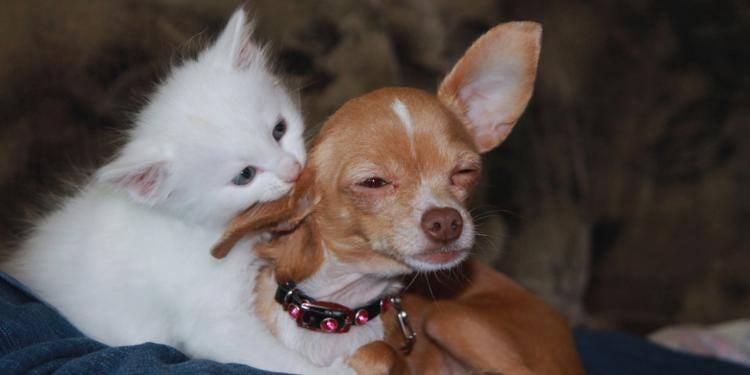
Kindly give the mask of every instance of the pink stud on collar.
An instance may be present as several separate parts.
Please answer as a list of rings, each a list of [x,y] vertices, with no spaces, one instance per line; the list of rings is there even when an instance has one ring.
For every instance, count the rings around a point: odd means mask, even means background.
[[[326,318],[321,322],[320,327],[325,331],[330,332],[334,332],[338,327],[338,323],[335,319],[331,318]]]
[[[301,315],[301,311],[300,307],[294,304],[290,304],[288,308],[288,312],[291,317],[296,320],[297,320],[300,315]]]
[[[357,325],[365,325],[369,320],[369,314],[367,310],[363,309],[360,309],[355,315],[355,321]]]

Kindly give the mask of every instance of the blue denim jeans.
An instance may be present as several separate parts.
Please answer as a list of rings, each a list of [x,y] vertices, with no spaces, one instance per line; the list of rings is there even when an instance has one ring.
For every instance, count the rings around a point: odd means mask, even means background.
[[[207,360],[193,360],[177,350],[168,346],[151,343],[122,347],[109,347],[84,336],[52,308],[38,299],[11,277],[0,272],[0,374],[45,374],[53,372],[63,374],[153,374],[272,374],[268,372],[237,364],[222,364]]]
[[[184,374],[271,374],[248,366],[234,364],[223,364],[206,360],[192,360],[174,348],[163,345],[151,343],[122,347],[109,347],[84,336],[52,308],[41,301],[10,277],[0,272],[0,374],[44,374],[54,372],[64,374],[97,374],[104,373],[127,374],[175,373]],[[592,375],[659,374],[724,374],[750,375],[750,368],[713,359],[675,352],[637,337],[615,332],[606,332],[578,329],[575,333],[576,344],[586,369]]]
[[[576,345],[585,368],[589,375],[624,375],[629,374],[652,375],[750,375],[750,368],[737,364],[711,358],[678,352],[635,336],[619,332],[590,330],[581,328],[574,331]]]

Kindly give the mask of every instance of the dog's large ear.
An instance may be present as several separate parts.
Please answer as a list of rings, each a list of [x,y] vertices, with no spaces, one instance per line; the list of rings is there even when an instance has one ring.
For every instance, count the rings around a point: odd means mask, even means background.
[[[218,259],[224,258],[231,250],[237,242],[249,233],[267,230],[279,231],[283,232],[293,230],[304,218],[310,214],[317,203],[317,198],[314,189],[315,174],[311,167],[303,170],[291,193],[275,201],[259,203],[254,205],[234,219],[232,221],[217,244],[211,250],[211,255]]]
[[[315,221],[309,221],[292,232],[278,237],[267,243],[258,244],[254,249],[259,257],[272,262],[277,282],[282,283],[289,281],[299,281],[307,279],[319,269],[324,259],[324,252]]]
[[[320,199],[316,189],[316,177],[314,169],[309,166],[303,170],[290,195],[290,202],[294,202],[295,206],[288,218],[276,225],[275,231],[287,232],[267,243],[258,244],[255,249],[258,256],[273,263],[277,281],[281,283],[292,280],[297,281],[307,279],[320,267],[324,258],[324,253],[315,221],[311,220],[301,223],[305,218],[314,211]]]
[[[438,91],[438,97],[446,105],[464,122],[473,137],[475,144],[480,152],[486,152],[503,142],[510,132],[525,108],[531,96],[535,79],[541,43],[541,25],[533,22],[510,22],[496,26],[478,39],[467,51],[442,82]]]

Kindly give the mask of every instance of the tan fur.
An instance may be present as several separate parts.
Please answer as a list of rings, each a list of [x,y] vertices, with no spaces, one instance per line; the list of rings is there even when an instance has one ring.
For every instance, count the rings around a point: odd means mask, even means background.
[[[376,341],[364,346],[348,359],[347,363],[359,374],[364,375],[386,374],[393,375],[410,374],[409,368],[404,358],[397,353],[391,346],[382,341]]]
[[[339,259],[368,268],[382,269],[389,273],[392,269],[408,271],[405,266],[388,254],[374,252],[368,242],[374,239],[389,238],[398,223],[392,219],[408,216],[422,176],[432,176],[431,171],[449,174],[461,155],[473,160],[478,159],[471,137],[458,119],[430,94],[412,88],[385,88],[349,101],[327,121],[311,151],[310,162],[318,171],[318,186],[323,204],[314,213],[319,221],[326,224],[320,226],[322,239],[336,239],[336,245],[326,242]],[[347,172],[358,168],[364,161],[379,166],[379,173],[386,179],[399,181],[398,186],[384,188],[399,190],[386,197],[380,192],[374,192],[371,196],[355,193],[353,185],[358,181],[350,177]],[[409,152],[409,142],[391,107],[395,98],[400,100],[412,111],[417,159],[413,158]],[[448,197],[453,194],[446,185],[434,187]],[[444,134],[446,137],[434,137],[433,134]]]
[[[212,248],[211,253],[215,258],[220,259],[225,257],[236,243],[243,237],[249,233],[259,231],[271,229],[279,223],[287,219],[292,208],[289,206],[293,203],[285,197],[275,201],[256,204],[248,209],[232,221],[229,228],[217,244]]]
[[[227,228],[222,237],[211,249],[211,254],[218,259],[225,257],[239,240],[250,233],[259,231],[268,230],[279,232],[287,232],[294,229],[311,213],[318,201],[314,187],[315,171],[309,166],[302,171],[291,193],[275,201],[259,203],[251,207],[236,217]]]
[[[271,244],[263,244],[256,246],[256,251],[261,258],[271,260],[276,281],[280,282],[304,280],[313,274],[319,268],[323,261],[323,252],[315,220],[311,219],[292,233],[279,239]]]
[[[315,274],[330,256],[352,269],[352,274],[365,274],[388,279],[412,272],[404,259],[411,256],[394,235],[404,225],[419,225],[414,218],[414,204],[427,191],[430,197],[465,207],[479,176],[479,153],[492,149],[505,139],[523,110],[531,94],[538,58],[541,28],[534,23],[511,23],[498,26],[477,41],[444,80],[437,96],[411,88],[385,88],[348,101],[325,124],[311,150],[307,168],[290,197],[268,206],[279,210],[275,219],[288,228],[299,225],[296,231],[256,248],[258,255],[271,261],[271,267],[261,272],[256,285],[257,312],[272,328],[274,276],[276,281],[302,281]],[[420,336],[406,366],[393,349],[382,342],[374,342],[360,348],[347,362],[359,373],[462,373],[472,371],[495,371],[510,374],[582,374],[567,325],[559,314],[500,274],[473,261],[465,266],[471,281],[456,284],[435,303],[418,290],[405,295],[404,303]],[[230,246],[245,234],[259,226],[257,217],[240,217],[230,227],[218,250]],[[375,175],[389,181],[387,185],[376,189],[362,188],[361,181]],[[389,326],[387,339],[396,347],[401,346],[401,338],[394,326]],[[478,119],[468,112],[477,105],[490,117]],[[511,80],[496,79],[498,61]],[[396,102],[402,103],[408,115],[393,113]],[[477,82],[490,83],[489,87],[470,85]],[[492,87],[499,81],[501,88]],[[300,201],[314,202],[300,205]]]
[[[413,372],[418,374],[433,373],[439,369],[443,373],[486,372],[508,374],[585,374],[577,355],[570,330],[565,319],[550,307],[503,275],[478,262],[469,261],[453,276],[443,275],[430,281],[428,291],[424,282],[404,295],[403,306],[409,313],[419,337],[412,352],[407,358]],[[402,338],[395,324],[389,324],[387,341],[395,346],[400,345]]]
[[[262,298],[257,300],[254,306],[255,308],[255,312],[271,331],[272,335],[277,335],[277,329],[272,317],[276,316],[273,312],[280,308],[278,304],[273,298]],[[273,295],[277,287],[277,284],[272,267],[266,267],[260,271],[256,279],[254,291],[256,295],[263,296]]]

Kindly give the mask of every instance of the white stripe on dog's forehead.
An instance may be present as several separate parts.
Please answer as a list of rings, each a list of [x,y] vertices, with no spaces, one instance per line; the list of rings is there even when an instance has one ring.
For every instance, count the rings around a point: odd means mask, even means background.
[[[404,103],[397,98],[392,104],[392,108],[393,112],[397,115],[401,122],[405,130],[410,143],[411,151],[412,155],[416,158],[416,150],[414,144],[414,132],[412,120],[410,113],[408,109]]]

